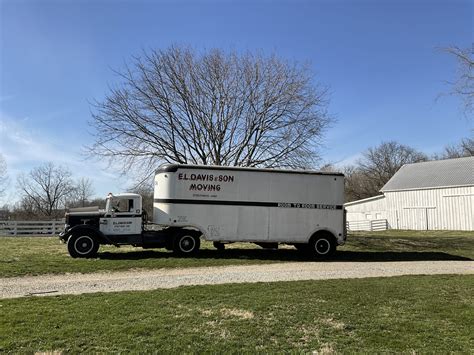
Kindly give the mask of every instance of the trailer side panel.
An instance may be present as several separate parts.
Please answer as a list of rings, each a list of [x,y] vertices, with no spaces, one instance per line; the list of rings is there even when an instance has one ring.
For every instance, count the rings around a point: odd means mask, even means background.
[[[176,169],[164,169],[157,172],[155,182],[154,223],[170,226],[195,227],[202,231],[206,239],[217,241],[245,241],[299,243],[307,242],[313,233],[319,230],[329,230],[342,244],[344,231],[343,220],[344,178],[342,174],[313,174],[305,172],[287,172],[257,169],[223,169],[194,166],[176,166]]]

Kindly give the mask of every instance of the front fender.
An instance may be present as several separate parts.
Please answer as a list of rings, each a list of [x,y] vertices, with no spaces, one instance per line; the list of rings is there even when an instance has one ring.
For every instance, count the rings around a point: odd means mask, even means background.
[[[89,233],[91,233],[96,237],[97,237],[100,243],[107,244],[114,244],[115,246],[115,243],[111,242],[101,231],[94,227],[89,225],[85,225],[81,224],[82,225],[77,225],[70,228],[59,234],[59,239],[65,243],[66,243],[71,235],[76,232],[85,231]]]

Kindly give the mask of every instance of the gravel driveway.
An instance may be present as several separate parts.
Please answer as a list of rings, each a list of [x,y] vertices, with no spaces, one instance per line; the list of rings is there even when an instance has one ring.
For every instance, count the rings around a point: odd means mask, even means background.
[[[136,270],[121,272],[82,274],[48,275],[25,277],[4,278],[0,280],[0,298],[15,298],[29,296],[50,296],[64,294],[76,294],[102,292],[111,292],[131,290],[150,290],[164,288],[174,288],[178,286],[236,283],[272,282],[277,281],[315,280],[398,276],[403,275],[467,274],[474,274],[474,261],[412,261],[408,262],[297,262],[257,265],[188,268],[178,269]]]

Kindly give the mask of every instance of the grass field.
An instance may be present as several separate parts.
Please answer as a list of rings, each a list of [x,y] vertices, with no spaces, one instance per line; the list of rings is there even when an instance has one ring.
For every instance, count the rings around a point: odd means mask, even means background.
[[[80,272],[85,273],[110,270],[124,270],[138,268],[159,268],[251,264],[306,260],[303,256],[292,247],[288,247],[277,250],[264,250],[253,244],[235,243],[222,252],[215,250],[210,243],[203,242],[199,256],[191,258],[179,258],[164,250],[144,250],[140,248],[126,247],[101,246],[98,257],[93,259],[73,259],[68,255],[65,244],[60,244],[57,237],[0,237],[0,277],[5,277],[51,273],[56,274],[61,273]],[[399,261],[422,260],[451,260],[474,259],[474,232],[426,232],[404,231],[386,231],[384,232],[362,232],[349,235],[347,244],[339,249],[333,260],[338,261]]]
[[[69,352],[208,352],[311,352],[315,350],[324,352],[363,353],[399,352],[408,353],[474,353],[474,347],[474,276],[406,276],[393,278],[292,282],[261,284],[242,284],[188,287],[166,290],[4,300],[0,301],[0,352],[64,351]]]

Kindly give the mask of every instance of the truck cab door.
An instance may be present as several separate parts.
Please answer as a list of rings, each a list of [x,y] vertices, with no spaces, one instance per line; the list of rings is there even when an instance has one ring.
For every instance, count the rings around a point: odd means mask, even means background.
[[[106,214],[100,220],[100,231],[106,235],[137,235],[142,233],[142,221],[141,210],[135,208],[136,204],[134,199],[130,198],[112,198],[108,204]]]

